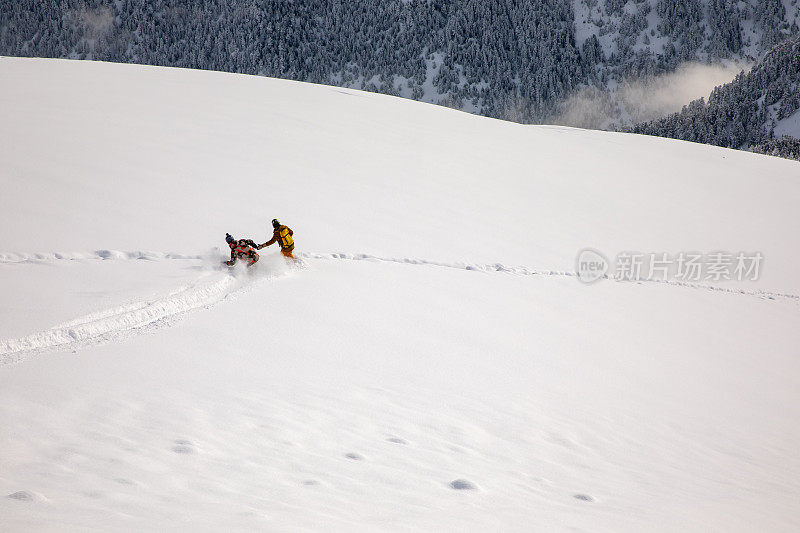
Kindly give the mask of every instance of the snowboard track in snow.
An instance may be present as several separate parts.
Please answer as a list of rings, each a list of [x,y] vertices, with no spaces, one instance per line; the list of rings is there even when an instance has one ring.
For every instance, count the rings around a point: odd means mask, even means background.
[[[192,311],[209,308],[249,285],[252,279],[273,279],[286,273],[268,271],[260,276],[241,275],[211,267],[194,281],[160,297],[151,298],[99,311],[21,338],[0,340],[0,365],[17,363],[32,355],[59,350],[72,350],[89,345],[123,340],[133,335],[172,325]],[[499,263],[479,264],[460,262],[443,262],[410,258],[389,258],[366,254],[330,253],[326,254],[303,252],[298,254],[303,268],[302,260],[339,260],[429,266],[486,273],[505,273],[511,275],[574,278],[576,274],[568,271],[538,270],[520,266],[510,267]],[[38,264],[65,261],[145,260],[152,261],[177,260],[205,261],[210,255],[188,255],[160,252],[99,250],[85,253],[12,253],[0,254],[0,264]],[[634,283],[654,283],[756,297],[771,300],[781,299],[800,301],[800,295],[738,289],[666,280],[642,280]],[[632,283],[610,279],[612,283]]]
[[[294,267],[276,271],[268,268],[256,271],[247,271],[219,266],[218,256],[209,264],[209,255],[187,255],[153,252],[126,252],[102,250],[89,253],[70,253],[0,254],[0,264],[41,264],[59,261],[132,260],[186,260],[201,261],[203,273],[194,280],[165,295],[153,297],[98,311],[39,332],[20,338],[0,340],[0,365],[18,363],[30,356],[57,350],[73,350],[85,346],[123,340],[134,335],[173,325],[189,313],[202,309],[207,309],[259,280],[273,279],[284,275]],[[302,263],[293,268],[303,268]]]
[[[74,349],[82,346],[124,339],[136,333],[170,325],[185,314],[198,309],[208,307],[220,301],[235,290],[237,279],[221,272],[219,275],[207,274],[193,282],[170,293],[166,296],[133,303],[100,311],[22,338],[0,341],[0,365],[18,362],[31,355],[58,349]]]

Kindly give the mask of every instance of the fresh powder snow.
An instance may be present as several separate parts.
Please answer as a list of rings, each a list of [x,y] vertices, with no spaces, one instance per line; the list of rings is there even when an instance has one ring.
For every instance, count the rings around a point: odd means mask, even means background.
[[[24,530],[671,531],[797,531],[800,527],[800,352],[797,347],[800,283],[796,230],[800,225],[800,165],[787,160],[668,139],[549,126],[522,126],[390,96],[269,78],[165,68],[58,60],[0,58],[0,295],[0,531]],[[577,281],[574,260],[585,247],[605,253],[760,252],[765,259],[758,280],[673,282],[599,280],[590,286]],[[226,268],[225,233],[266,241],[274,217],[294,230],[298,261],[288,262],[271,246],[253,268]]]

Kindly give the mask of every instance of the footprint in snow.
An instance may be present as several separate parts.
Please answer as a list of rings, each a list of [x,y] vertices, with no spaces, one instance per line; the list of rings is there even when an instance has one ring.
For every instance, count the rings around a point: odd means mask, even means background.
[[[191,454],[195,452],[195,450],[191,441],[185,440],[175,440],[174,442],[175,446],[172,447],[172,451],[179,454]]]
[[[364,457],[359,454],[350,452],[345,454],[345,457],[352,460],[360,461],[364,459]]]
[[[395,437],[392,437],[385,439],[389,442],[397,444],[404,444],[402,445],[408,444],[406,443],[408,442],[401,438]]]
[[[457,490],[476,490],[477,486],[468,480],[464,479],[457,479],[450,482],[449,485],[452,489]]]
[[[594,498],[589,495],[585,494],[575,494],[572,496],[576,499],[588,502],[593,502]]]
[[[27,491],[22,490],[8,495],[7,494],[7,498],[16,500],[21,501],[33,501],[35,498],[33,494]]]

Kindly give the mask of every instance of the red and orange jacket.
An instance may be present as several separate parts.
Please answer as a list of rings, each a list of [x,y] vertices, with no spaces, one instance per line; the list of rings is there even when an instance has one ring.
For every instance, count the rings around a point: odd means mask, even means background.
[[[246,257],[252,259],[258,256],[257,252],[249,245],[241,246],[237,244],[235,246],[231,246],[231,258],[228,264],[234,264],[238,258]]]

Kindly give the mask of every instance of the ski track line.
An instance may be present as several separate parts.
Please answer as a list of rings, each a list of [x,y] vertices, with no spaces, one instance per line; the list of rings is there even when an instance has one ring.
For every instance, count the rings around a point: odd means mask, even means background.
[[[576,278],[576,273],[571,271],[539,270],[521,266],[506,266],[499,263],[483,264],[478,264],[463,262],[442,262],[410,258],[391,258],[365,254],[333,253],[326,254],[302,252],[298,254],[301,258],[321,260],[339,260],[385,262],[415,265],[423,265],[487,273],[493,273],[497,272],[525,276],[543,276]],[[602,279],[617,283],[655,283],[674,286],[749,296],[775,300],[779,298],[796,301],[800,301],[800,296],[794,294],[732,288],[672,280],[657,280],[645,279],[632,281],[626,280],[619,280],[604,274]]]
[[[154,261],[183,259],[203,259],[203,255],[189,255],[148,251],[133,251],[129,252],[103,249],[90,252],[64,252],[16,253],[0,253],[0,264],[35,263],[47,263],[57,261],[116,260],[149,260]]]
[[[0,264],[39,263],[48,263],[57,261],[122,260],[147,260],[151,261],[172,260],[202,260],[223,253],[217,247],[205,254],[197,255],[149,251],[122,251],[103,249],[90,252],[76,252],[0,253]],[[507,266],[500,263],[480,264],[464,262],[444,262],[413,258],[393,258],[361,253],[327,253],[297,252],[297,256],[303,259],[326,260],[340,260],[386,262],[413,265],[422,265],[489,273],[501,272],[514,275],[564,277],[576,278],[576,274],[572,271],[540,270],[522,266]],[[779,298],[800,301],[800,295],[759,290],[749,290],[673,280],[656,280],[646,279],[631,281],[614,279],[605,274],[604,279],[619,283],[654,283],[757,297],[773,300]]]
[[[164,297],[130,304],[97,312],[34,334],[22,338],[0,341],[0,365],[19,362],[28,356],[53,350],[71,348],[121,339],[148,329],[170,325],[183,315],[199,308],[207,308],[223,299],[234,291],[240,283],[237,278],[226,273],[208,273],[194,282],[175,291]]]
[[[21,338],[0,341],[0,365],[19,362],[31,355],[59,349],[63,350],[118,340],[152,329],[170,325],[189,312],[214,305],[245,286],[244,279],[230,273],[210,271],[193,282],[162,297],[132,303],[99,311]],[[577,275],[570,271],[538,270],[520,266],[510,267],[499,263],[477,264],[462,262],[443,262],[409,258],[391,258],[365,254],[301,252],[297,254],[301,259],[363,261],[430,266],[487,273],[505,273],[513,275],[573,278]],[[187,255],[162,252],[97,250],[93,252],[57,253],[12,253],[0,254],[0,264],[47,263],[59,261],[130,260],[204,260],[208,255]],[[640,280],[635,283],[654,283],[755,297],[772,300],[781,299],[800,301],[798,295],[760,291],[751,291],[668,280]],[[267,272],[266,279],[277,277],[282,273]],[[632,283],[618,280],[605,276],[607,280],[619,283]]]

